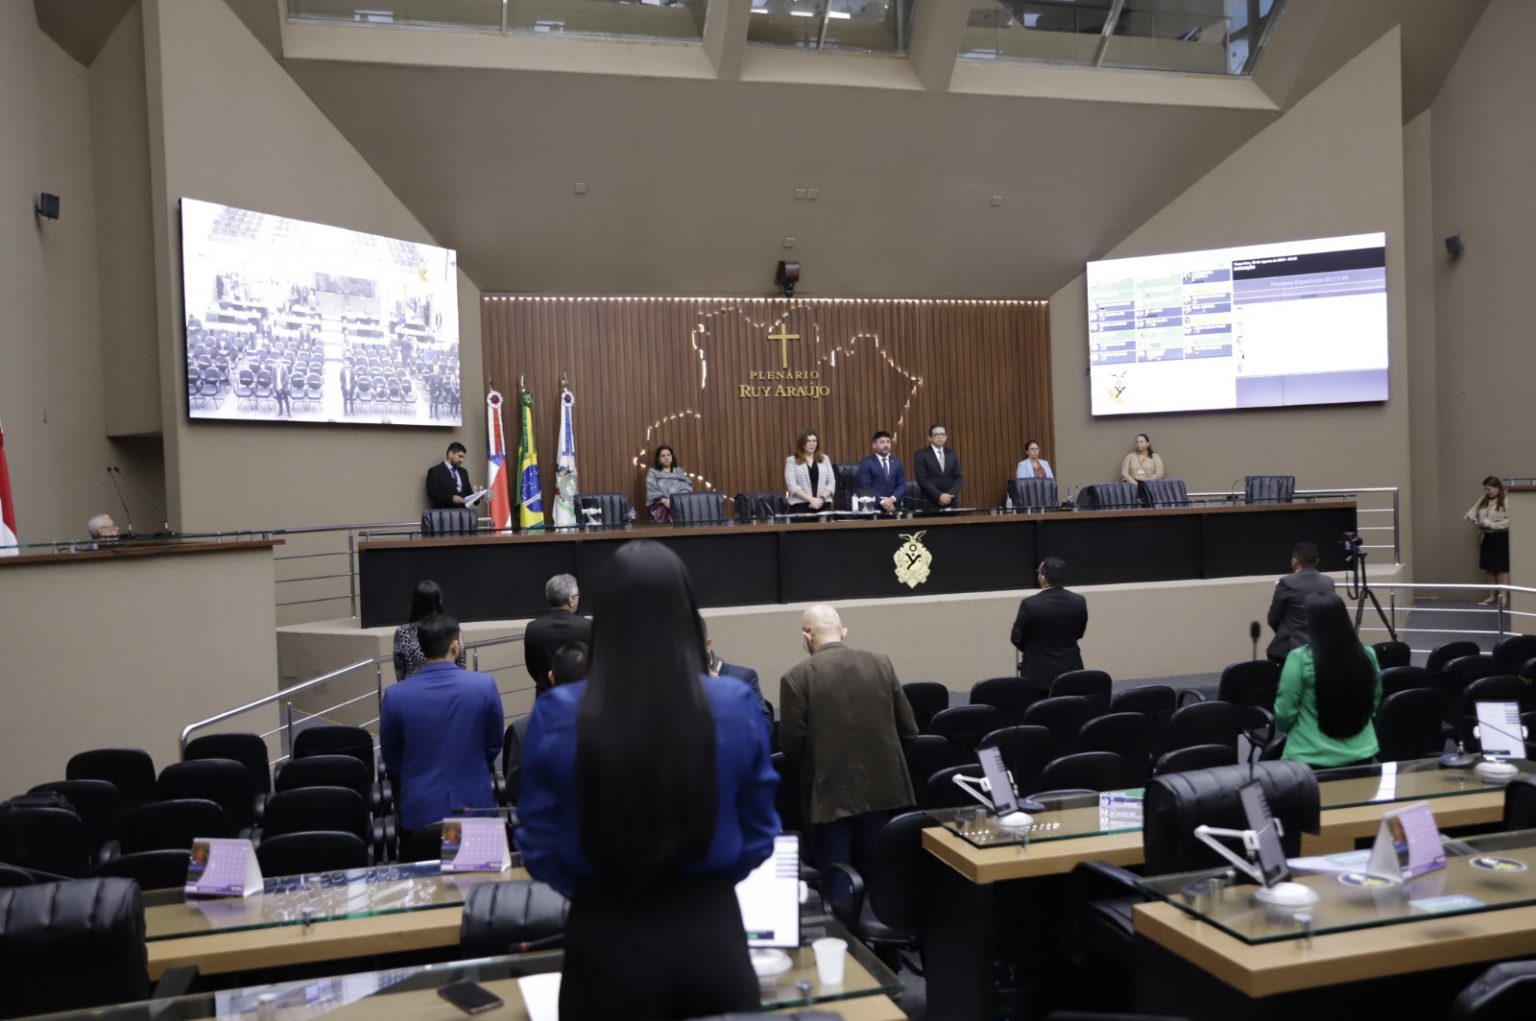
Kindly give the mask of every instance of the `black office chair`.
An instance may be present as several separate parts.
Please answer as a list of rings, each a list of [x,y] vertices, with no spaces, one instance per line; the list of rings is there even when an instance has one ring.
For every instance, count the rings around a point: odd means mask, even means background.
[[[1112,713],[1088,720],[1078,734],[1075,745],[1079,753],[1100,751],[1111,752],[1120,757],[1124,768],[1124,782],[1120,786],[1140,786],[1149,778],[1151,766],[1151,721],[1142,713]]]
[[[1059,502],[1057,485],[1055,479],[1026,477],[1008,480],[1006,489],[1005,500],[1011,500],[1014,509],[1032,511],[1051,509],[1057,507]]]
[[[959,754],[966,755],[974,751],[982,737],[1003,725],[1003,719],[997,709],[990,705],[963,705],[942,710],[934,715],[930,721],[927,731],[947,738]]]
[[[1055,749],[1056,756],[1068,754],[1075,750],[1075,740],[1084,723],[1093,716],[1092,701],[1081,696],[1067,695],[1043,699],[1033,704],[1025,711],[1025,724],[1043,726],[1051,730],[1056,740]]]
[[[733,502],[738,521],[745,523],[773,520],[775,516],[785,513],[786,502],[784,494],[779,492],[736,493]]]
[[[1114,691],[1111,696],[1110,711],[1115,713],[1128,712],[1139,712],[1150,717],[1155,718],[1160,715],[1165,717],[1170,716],[1177,706],[1177,694],[1171,686],[1163,685],[1141,685]]]
[[[77,814],[64,808],[32,807],[14,807],[0,812],[0,862],[28,869],[39,870],[73,878],[89,875],[95,849],[91,844],[85,826]]]
[[[125,810],[156,800],[157,796],[156,771],[151,757],[139,748],[104,748],[80,752],[70,758],[66,767],[66,780],[95,779],[113,783],[120,792]]]
[[[1498,667],[1498,672],[1502,674],[1521,674],[1526,664],[1536,658],[1536,636],[1520,634],[1507,637],[1495,645],[1492,654]]]
[[[585,528],[622,528],[628,524],[629,504],[624,494],[615,492],[602,492],[600,493],[582,493],[578,495],[575,509],[578,526]]]
[[[672,522],[676,525],[722,523],[726,521],[723,495],[715,492],[677,494],[671,498]]]
[[[237,831],[245,831],[256,824],[255,794],[249,773],[241,763],[225,759],[199,759],[171,764],[162,769],[157,785],[161,799],[206,799],[218,804]]]
[[[852,498],[858,491],[858,464],[833,464],[835,483],[833,502],[836,510],[845,511],[852,511]]]
[[[467,958],[498,956],[561,947],[568,919],[569,901],[546,884],[530,880],[514,880],[481,883],[470,889],[465,899],[462,914],[459,955]]]
[[[1383,698],[1375,716],[1374,727],[1380,748],[1379,757],[1382,762],[1397,762],[1440,755],[1444,750],[1446,740],[1442,724],[1444,715],[1442,695],[1432,688],[1413,688],[1396,692]]]
[[[122,820],[116,854],[127,855],[156,850],[173,850],[190,851],[194,840],[200,838],[232,838],[236,836],[235,828],[217,803],[204,799],[175,799],[141,806],[128,812]]]
[[[1477,656],[1481,651],[1476,642],[1465,640],[1459,640],[1442,644],[1432,649],[1427,658],[1425,668],[1432,671],[1443,670],[1446,664],[1455,659],[1467,656]]]
[[[978,747],[996,747],[1001,751],[1004,764],[1012,776],[1017,791],[1028,791],[1040,789],[1039,780],[1045,765],[1056,756],[1056,736],[1049,728],[1037,725],[1019,725],[1001,728],[984,736]]]
[[[68,877],[6,864],[0,864],[0,888],[7,888],[32,885],[40,883],[68,881]]]
[[[382,807],[376,793],[370,769],[354,756],[345,754],[318,754],[289,760],[276,773],[274,784],[277,793],[304,787],[329,786],[343,787],[353,790],[364,800],[375,814],[380,814]]]
[[[882,829],[878,839],[874,865],[869,875],[861,876],[851,865],[832,865],[824,881],[830,892],[828,899],[835,918],[888,961],[906,951],[922,953],[922,932],[919,900],[926,854],[921,845],[921,831],[935,824],[925,811],[911,811],[894,816]],[[920,965],[913,970],[923,973]]]
[[[338,831],[352,833],[370,849],[374,862],[384,862],[390,850],[391,819],[376,819],[371,816],[367,804],[353,788],[317,786],[297,788],[276,793],[269,800],[261,831],[261,842],[280,836],[298,833],[322,831]]]
[[[429,537],[476,534],[478,528],[478,517],[475,509],[466,507],[428,509],[423,512],[420,521],[420,530],[423,538]]]
[[[1258,707],[1272,712],[1280,680],[1281,668],[1268,660],[1260,659],[1234,663],[1224,668],[1220,676],[1217,699],[1237,705]]]
[[[1078,494],[1077,507],[1082,510],[1118,510],[1133,509],[1139,506],[1139,491],[1136,483],[1120,482],[1112,482],[1086,486]]]
[[[268,747],[264,739],[253,733],[230,732],[204,735],[191,740],[182,754],[183,761],[212,758],[233,760],[243,764],[250,776],[254,790],[259,800],[271,793],[272,786]]]
[[[1522,677],[1507,675],[1482,676],[1468,684],[1464,690],[1460,704],[1460,712],[1463,718],[1476,717],[1475,703],[1480,702],[1518,702],[1521,713],[1536,711],[1536,685]]]
[[[1097,716],[1110,711],[1112,684],[1111,676],[1105,671],[1093,669],[1080,669],[1059,674],[1052,682],[1049,689],[1049,697],[1078,696],[1088,699],[1091,714]]]
[[[320,755],[350,755],[364,764],[371,774],[376,770],[375,742],[372,733],[361,727],[342,725],[318,725],[302,728],[294,737],[292,758],[299,759]]]
[[[122,855],[98,863],[91,874],[97,877],[119,877],[134,880],[143,891],[183,888],[191,858],[191,850],[151,850]]]
[[[400,862],[407,863],[432,861],[440,859],[442,836],[442,822],[437,822],[413,830],[402,840],[398,857]]]
[[[921,809],[928,810],[977,806],[979,802],[953,782],[953,777],[959,775],[979,781],[984,774],[979,762],[948,767],[933,773],[918,796]]]
[[[1510,781],[1505,788],[1505,794],[1502,827],[1503,831],[1512,831],[1536,828],[1536,779],[1529,776],[1522,776]]]
[[[1244,477],[1245,491],[1245,504],[1264,504],[1289,503],[1293,500],[1295,488],[1295,477],[1291,475],[1250,475]]]
[[[1170,720],[1167,746],[1170,750],[1198,744],[1221,744],[1230,748],[1237,755],[1238,737],[1244,730],[1243,709],[1231,703],[1220,701],[1205,701],[1187,705],[1175,711]]]
[[[914,791],[922,791],[930,777],[938,771],[956,764],[958,754],[947,738],[936,734],[920,734],[903,744],[903,750],[910,780]]]
[[[264,877],[287,876],[367,868],[371,863],[369,849],[356,834],[342,831],[311,831],[264,838],[255,850]]]
[[[798,762],[790,760],[785,752],[771,753],[770,761],[779,777],[779,782],[775,792],[775,806],[780,819],[782,829],[787,832],[805,832],[801,803],[802,792],[800,787]]]
[[[971,705],[989,705],[997,709],[1002,721],[1000,727],[1021,724],[1024,712],[1039,696],[1038,691],[1022,678],[1011,676],[991,678],[976,682],[971,688],[969,699]]]
[[[0,1017],[17,1017],[56,1011],[80,1011],[119,1003],[144,1000],[150,997],[144,917],[139,889],[132,881],[120,878],[92,879],[0,889],[0,986],[6,993],[0,1000]]]
[[[1118,754],[1106,751],[1082,751],[1052,760],[1044,768],[1038,782],[1041,791],[1081,790],[1102,791],[1124,789],[1127,785],[1125,764]]]
[[[929,681],[903,683],[902,688],[913,711],[919,730],[926,731],[933,716],[950,706],[950,692],[945,684]]]
[[[1492,654],[1480,653],[1455,658],[1446,663],[1442,668],[1445,673],[1456,681],[1464,688],[1479,679],[1492,676],[1497,676],[1499,672]]]
[[[89,845],[94,850],[116,836],[123,812],[122,798],[115,785],[103,780],[67,780],[50,782],[31,787],[28,794],[55,793],[63,796],[84,824]]]
[[[1405,666],[1384,667],[1381,674],[1383,698],[1400,691],[1416,689],[1427,689],[1441,691],[1444,687],[1444,677],[1443,673],[1409,665]]]
[[[1528,1021],[1536,1011],[1536,961],[1506,961],[1492,966],[1483,972],[1458,994],[1451,1006],[1450,1017],[1455,1021]]]
[[[1153,771],[1154,776],[1198,770],[1237,764],[1236,750],[1222,744],[1204,744],[1175,749],[1165,753],[1156,760]]]
[[[1376,654],[1378,665],[1384,673],[1387,669],[1408,667],[1411,665],[1411,649],[1405,642],[1397,641],[1383,641],[1374,643],[1372,647]]]
[[[1186,482],[1182,479],[1165,479],[1147,479],[1139,484],[1142,488],[1143,502],[1155,508],[1180,507],[1189,507],[1190,503]]]

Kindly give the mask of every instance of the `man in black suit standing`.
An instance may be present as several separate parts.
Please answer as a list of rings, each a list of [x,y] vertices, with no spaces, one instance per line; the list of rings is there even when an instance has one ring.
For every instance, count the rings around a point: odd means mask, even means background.
[[[344,415],[349,416],[356,414],[356,372],[350,359],[345,359],[342,364],[339,374],[340,387],[344,404]]]
[[[1022,600],[1011,633],[1011,642],[1024,655],[1019,669],[1022,676],[1043,698],[1048,692],[1051,684],[1061,673],[1084,668],[1078,642],[1085,633],[1088,620],[1086,600],[1080,595],[1064,589],[1066,564],[1059,557],[1046,557],[1037,568],[1037,579],[1041,592]]]
[[[914,477],[919,492],[912,498],[919,509],[940,510],[958,506],[957,499],[963,480],[958,455],[947,447],[947,429],[942,423],[934,423],[928,432],[929,445],[917,451],[914,457],[915,472]]]
[[[545,587],[546,598],[551,608],[549,612],[531,621],[524,632],[525,665],[536,686],[536,694],[543,694],[550,686],[549,674],[557,651],[568,643],[579,642],[590,645],[592,638],[592,622],[576,613],[580,596],[577,580],[569,573],[550,577]]]
[[[1275,588],[1267,619],[1275,634],[1266,651],[1269,659],[1278,665],[1283,665],[1290,651],[1309,642],[1305,602],[1308,596],[1318,593],[1333,594],[1336,586],[1333,578],[1317,571],[1319,555],[1316,545],[1310,542],[1300,542],[1294,547],[1290,563],[1292,573],[1280,578]]]
[[[464,506],[466,500],[473,492],[467,471],[462,467],[467,451],[464,445],[456,441],[448,446],[444,461],[431,467],[426,475],[426,489],[430,508],[451,508]]]

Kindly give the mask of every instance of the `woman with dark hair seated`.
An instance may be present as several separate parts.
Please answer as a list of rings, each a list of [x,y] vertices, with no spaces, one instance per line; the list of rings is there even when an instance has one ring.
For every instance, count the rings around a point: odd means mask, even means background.
[[[634,1017],[661,1021],[759,1009],[760,995],[733,886],[770,855],[780,826],[773,802],[778,779],[770,761],[767,731],[753,691],[734,677],[708,677],[704,634],[688,572],[677,555],[654,541],[633,541],[618,550],[595,589],[591,659],[586,680],[555,687],[537,699],[526,734],[517,844],[530,874],[571,898],[559,1009],[564,1021]]]
[[[410,623],[397,627],[393,640],[393,656],[396,680],[401,681],[420,670],[426,661],[420,646],[416,626],[428,616],[444,612],[444,601],[440,587],[432,580],[422,580],[417,585],[412,597],[409,619]],[[455,664],[463,669],[466,664],[465,654],[461,652]]]
[[[672,497],[693,492],[693,482],[679,464],[675,453],[671,445],[663,444],[656,448],[652,466],[646,473],[646,501],[651,520],[659,522],[672,521]]]
[[[1380,750],[1372,721],[1381,699],[1381,674],[1374,650],[1359,641],[1343,601],[1335,594],[1317,593],[1305,600],[1309,642],[1292,650],[1285,660],[1275,705],[1276,726],[1288,734],[1283,757],[1321,768],[1371,762]]]

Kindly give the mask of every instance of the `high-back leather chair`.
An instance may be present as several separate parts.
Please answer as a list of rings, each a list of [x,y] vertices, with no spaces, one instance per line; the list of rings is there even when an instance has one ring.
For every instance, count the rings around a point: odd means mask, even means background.
[[[582,527],[599,528],[611,528],[624,527],[628,522],[629,502],[622,493],[612,492],[582,493],[577,497],[576,516],[578,525]],[[589,509],[596,513],[588,514]]]
[[[478,884],[469,891],[462,911],[460,953],[466,957],[496,956],[536,949],[552,949],[560,946],[570,910],[568,900],[546,884],[530,880],[513,880]]]
[[[1023,510],[1042,510],[1056,507],[1058,502],[1058,493],[1056,480],[1047,478],[1024,477],[1012,479],[1008,481],[1006,499],[1011,501],[1013,508]]]
[[[671,498],[671,508],[673,524],[721,523],[725,521],[724,500],[720,493],[712,492],[679,494]]]
[[[1188,507],[1190,504],[1185,479],[1150,479],[1140,483],[1145,502],[1153,507]]]
[[[473,508],[456,507],[454,508],[435,508],[424,511],[421,517],[420,528],[423,537],[474,534],[478,529],[478,514]]]
[[[1271,504],[1292,502],[1295,489],[1295,475],[1250,475],[1245,477],[1245,502],[1249,504]]]
[[[785,512],[786,501],[783,492],[752,492],[736,494],[733,500],[737,519],[744,523],[772,520],[774,516]]]
[[[144,917],[139,888],[132,880],[121,878],[96,878],[0,889],[0,986],[6,993],[0,1000],[0,1017],[16,1017],[53,1011],[76,1010],[146,999],[150,995]]]
[[[1085,487],[1078,495],[1078,508],[1084,510],[1107,509],[1132,509],[1138,506],[1139,500],[1137,484],[1125,482],[1098,483]]]
[[[858,494],[859,477],[858,464],[839,463],[833,466],[835,480],[834,501],[835,510],[852,511],[852,497]]]
[[[1272,813],[1282,824],[1282,845],[1288,858],[1300,854],[1302,832],[1318,833],[1320,818],[1320,792],[1313,770],[1304,763],[1286,760],[1167,774],[1150,780],[1145,790],[1143,834],[1146,874],[1151,876],[1225,865],[1225,861],[1193,835],[1196,826],[1202,824],[1219,828],[1246,829],[1246,821],[1237,791],[1251,780],[1261,783]]]

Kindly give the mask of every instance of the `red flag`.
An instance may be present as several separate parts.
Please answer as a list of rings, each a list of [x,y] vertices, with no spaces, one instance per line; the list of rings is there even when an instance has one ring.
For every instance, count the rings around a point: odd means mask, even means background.
[[[13,500],[7,463],[4,447],[3,427],[0,427],[0,555],[16,555],[20,551],[14,547],[20,544],[16,532],[16,525]],[[4,547],[12,547],[9,551]]]
[[[488,449],[488,463],[487,484],[491,491],[489,504],[493,530],[510,530],[512,509],[505,467],[505,446],[502,419],[503,396],[492,388],[487,397]]]

